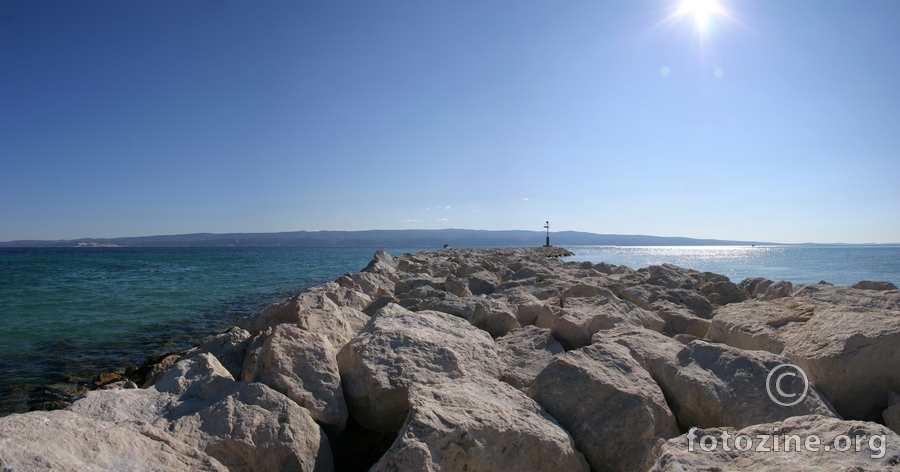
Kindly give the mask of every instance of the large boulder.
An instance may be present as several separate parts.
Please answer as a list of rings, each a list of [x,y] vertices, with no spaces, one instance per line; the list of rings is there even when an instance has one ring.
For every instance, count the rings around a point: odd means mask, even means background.
[[[555,267],[551,267],[543,261],[526,260],[515,262],[509,265],[509,268],[514,271],[508,278],[512,280],[516,280],[520,281],[527,280],[533,280],[537,282],[551,281],[559,278],[559,270]]]
[[[370,317],[358,309],[347,306],[340,306],[331,299],[326,292],[314,288],[291,298],[269,306],[261,312],[240,320],[237,325],[255,335],[268,328],[285,323],[295,324],[305,330],[319,334],[327,338],[335,348],[339,349],[357,334],[368,321]]]
[[[751,425],[781,420],[791,416],[814,414],[835,416],[828,403],[812,388],[802,401],[793,406],[781,406],[770,399],[767,392],[768,375],[778,366],[791,363],[787,358],[762,351],[745,351],[725,345],[695,340],[685,345],[675,340],[648,330],[631,329],[600,333],[593,338],[595,343],[616,343],[627,347],[634,358],[646,369],[661,388],[681,428],[727,426],[740,428]],[[798,383],[793,390],[787,381],[780,385],[788,392],[802,391],[799,379],[793,379]]]
[[[625,347],[613,344],[588,346],[556,356],[538,376],[529,391],[531,397],[539,403],[573,436],[578,450],[582,452],[593,470],[619,470],[644,471],[650,469],[666,439],[679,435],[676,420],[666,403],[663,393],[647,372],[631,356]]]
[[[362,310],[372,302],[373,298],[369,295],[363,292],[361,288],[354,283],[352,288],[345,287],[334,283],[334,285],[339,285],[326,291],[325,295],[337,305],[341,307],[348,307],[358,310]]]
[[[365,272],[391,274],[395,273],[397,269],[397,263],[390,254],[383,250],[379,249],[374,253],[373,258],[367,266],[362,270]]]
[[[768,279],[761,277],[755,277],[753,278],[747,278],[738,283],[738,287],[745,291],[749,296],[755,297],[757,294],[756,290],[758,286],[766,286],[772,283],[772,281]]]
[[[460,267],[458,263],[451,261],[442,259],[430,265],[430,271],[432,276],[437,277],[446,277],[455,276]]]
[[[791,323],[804,323],[813,317],[814,305],[797,300],[783,300],[776,303],[768,303],[760,301],[752,301],[726,306],[716,310],[707,334],[708,339],[746,350],[763,350],[776,354],[782,354],[785,346],[783,337],[779,333],[779,328]]]
[[[83,417],[115,424],[134,422],[146,423],[165,431],[178,441],[204,452],[232,470],[280,470],[329,471],[334,467],[327,436],[305,410],[285,396],[260,383],[235,382],[228,371],[212,355],[205,353],[190,359],[184,359],[171,367],[151,389],[101,390],[90,392],[70,407],[70,411]]]
[[[16,414],[0,418],[0,470],[9,471],[48,470],[73,471],[104,471],[113,470],[222,471],[228,470],[224,465],[209,455],[177,440],[165,431],[145,423],[128,421],[117,424],[84,417],[70,411],[61,410],[48,412],[33,412],[26,414]]]
[[[142,388],[148,388],[158,382],[166,370],[167,370],[177,363],[184,355],[184,353],[169,353],[171,354],[166,354],[161,357],[153,356],[147,359],[148,362],[152,359],[158,359],[158,362],[153,363],[149,368],[144,376],[144,381],[141,385]]]
[[[438,290],[443,290],[446,278],[442,278],[418,275],[401,279],[396,282],[394,294],[398,296],[415,289],[422,287],[429,287]]]
[[[241,379],[253,382],[260,382],[284,394],[309,411],[310,415],[330,433],[336,434],[345,428],[348,413],[344,399],[335,351],[329,341],[318,334],[305,331],[294,325],[282,324],[262,332],[253,339],[248,349]]]
[[[649,309],[654,302],[662,300],[668,301],[682,306],[691,311],[697,316],[703,318],[710,318],[713,307],[710,301],[699,292],[694,290],[679,288],[667,288],[659,286],[647,284],[643,284],[624,288],[620,291],[619,296],[623,299],[631,302],[643,308]]]
[[[696,316],[696,312],[683,305],[666,300],[658,300],[649,305],[649,310],[656,314],[664,321],[663,332],[673,334],[684,334],[693,336],[699,338],[705,337],[711,324],[711,320]]]
[[[393,294],[399,273],[367,272],[349,273],[349,286],[357,288],[372,299]]]
[[[307,290],[295,296],[270,305],[261,311],[238,321],[238,326],[253,334],[257,334],[267,328],[283,323],[298,323],[303,312],[314,309],[328,311],[336,310],[340,307],[328,297],[324,291],[318,290]]]
[[[818,285],[801,288],[791,297],[764,302],[754,301],[726,306],[717,310],[708,334],[709,339],[744,349],[759,349],[781,354],[803,369],[812,383],[830,400],[839,414],[848,419],[880,420],[882,411],[887,407],[888,391],[900,391],[900,339],[900,310],[893,308],[895,301],[891,292],[868,291]],[[844,304],[848,301],[857,302],[852,305]]]
[[[494,294],[495,297],[502,297],[510,307],[515,307],[517,320],[521,326],[534,325],[540,317],[547,319],[551,317],[555,318],[549,305],[545,302],[540,300],[529,291],[527,287],[515,287],[507,290],[501,295]],[[546,328],[552,326],[552,321]]]
[[[849,306],[874,310],[881,310],[900,311],[900,291],[884,291],[835,286],[820,283],[803,286],[795,291],[794,297],[815,301],[837,306]]]
[[[468,280],[450,276],[445,279],[444,288],[445,291],[453,294],[459,297],[467,297],[472,296],[472,292],[468,289]]]
[[[410,390],[410,412],[394,444],[370,471],[413,471],[463,470],[520,471],[528,470],[589,471],[588,465],[581,454],[575,450],[572,439],[542,407],[519,391],[494,379],[459,378],[430,385],[413,385]]]
[[[739,428],[756,424],[780,420],[793,416],[815,414],[833,417],[837,416],[828,402],[811,386],[802,401],[792,406],[782,406],[774,403],[767,392],[768,375],[778,366],[791,363],[787,358],[763,351],[746,351],[725,345],[696,340],[691,342],[680,351],[677,357],[677,372],[671,372],[664,390],[672,399],[670,405],[683,426],[731,426]],[[785,377],[785,381],[778,384],[786,391],[793,393],[803,391],[802,380],[796,377]]]
[[[547,303],[536,301],[536,302],[517,305],[516,317],[521,326],[536,325],[549,330],[559,315],[553,311],[553,307]]]
[[[474,295],[491,295],[496,289],[500,281],[498,276],[490,272],[482,271],[471,275],[468,278],[468,290]]]
[[[602,297],[610,299],[615,299],[617,298],[614,292],[607,288],[591,282],[582,282],[579,277],[579,282],[569,285],[568,287],[561,291],[563,299],[578,298],[587,298]]]
[[[493,337],[503,336],[511,330],[520,328],[521,326],[516,315],[517,309],[509,306],[504,301],[483,296],[473,298],[476,302],[471,321],[473,325],[486,331]]]
[[[787,281],[783,281],[774,282],[768,279],[759,277],[745,279],[738,284],[738,287],[743,290],[751,297],[764,300],[772,300],[792,296],[793,292],[793,284]]]
[[[890,282],[884,281],[873,281],[863,280],[865,281],[860,281],[851,286],[855,289],[866,290],[885,291],[894,290],[898,290],[897,286]]]
[[[327,437],[305,410],[286,397],[259,383],[245,383],[223,398],[200,411],[182,416],[171,422],[170,429],[174,435],[186,443],[202,449],[232,470],[251,470],[255,471],[278,470],[328,471],[333,469],[333,461]]]
[[[415,311],[430,310],[439,311],[463,318],[475,327],[485,330],[492,336],[502,336],[510,330],[521,327],[516,317],[515,309],[510,307],[504,301],[481,296],[473,296],[462,298],[448,292],[439,291],[429,288],[413,290],[402,295],[404,299],[400,301],[400,304]],[[407,298],[416,295],[424,298]]]
[[[774,471],[797,470],[886,471],[897,470],[900,463],[900,436],[879,424],[856,421],[847,421],[814,415],[788,418],[784,421],[751,426],[738,430],[731,428],[697,429],[668,441],[663,447],[652,472],[715,471]]]
[[[568,349],[576,349],[590,343],[591,336],[598,331],[612,329],[618,326],[627,326],[644,327],[662,332],[665,323],[659,316],[624,300],[615,301],[607,298],[601,298],[583,299],[576,298],[569,300],[565,308],[559,308],[558,317],[554,322],[551,331],[554,337]]]
[[[633,272],[625,278],[626,282],[630,285],[648,284],[655,285],[671,289],[693,289],[709,281],[710,277],[705,274],[695,270],[682,268],[671,264],[664,264],[660,265],[652,265]],[[715,280],[728,279],[723,276],[713,277]]]
[[[678,334],[688,334],[698,337],[703,337],[709,328],[713,307],[710,301],[701,293],[695,290],[682,288],[667,288],[662,286],[647,284],[643,284],[623,288],[618,295],[624,300],[630,301],[640,307],[655,313],[664,321],[663,332]]]
[[[390,304],[378,311],[365,329],[339,352],[338,359],[346,399],[351,413],[360,424],[373,431],[397,432],[404,423],[409,408],[407,393],[411,385],[434,383],[443,379],[469,376],[499,378],[504,368],[491,336],[458,317],[435,311],[411,312],[396,304]]]
[[[424,298],[419,298],[413,299],[414,303],[407,303],[416,311],[432,310],[444,312],[464,319],[474,324],[473,318],[477,301],[471,297],[462,298],[449,292],[431,290],[426,293]],[[408,298],[404,298],[404,304]]]
[[[698,290],[706,296],[713,305],[723,305],[743,301],[749,298],[748,294],[734,283],[727,280],[720,280],[707,282],[697,288]]]
[[[506,368],[503,373],[501,380],[518,389],[526,389],[532,384],[537,376],[552,360],[555,356],[564,352],[563,346],[551,335],[550,330],[533,326],[527,326],[523,328],[513,330],[504,336],[496,339],[497,347]]]
[[[842,416],[851,419],[879,420],[881,411],[887,406],[888,391],[900,391],[900,352],[897,348],[900,343],[900,313],[841,307],[835,307],[820,311],[808,322],[803,330],[786,326],[782,333],[786,345],[783,355],[805,370],[811,383],[821,390]]]
[[[792,296],[793,292],[793,284],[788,281],[779,281],[773,283],[767,287],[765,292],[760,295],[765,300],[773,300]]]
[[[213,354],[219,361],[231,374],[236,379],[241,377],[241,371],[244,361],[244,356],[251,334],[247,331],[238,327],[233,327],[227,331],[209,339],[187,353],[185,357],[190,358],[205,353]]]

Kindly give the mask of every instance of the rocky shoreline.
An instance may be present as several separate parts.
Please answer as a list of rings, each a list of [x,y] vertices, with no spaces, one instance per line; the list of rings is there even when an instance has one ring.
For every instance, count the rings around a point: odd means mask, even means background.
[[[508,248],[500,249],[443,249],[393,257],[379,250],[366,268],[307,290],[239,321],[238,325],[187,352],[163,356],[129,378],[109,377],[65,408],[0,417],[0,470],[392,470],[473,471],[496,470],[624,471],[852,469],[900,471],[900,291],[890,283],[863,281],[849,287],[752,279],[734,283],[725,276],[665,265],[641,269],[556,259],[569,253],[561,248]],[[776,403],[769,392],[771,373],[784,364],[799,367],[810,383],[801,399],[788,407]],[[728,442],[728,438],[772,437],[767,450]],[[794,375],[783,384],[791,393],[801,377]],[[797,450],[786,451],[795,435]]]

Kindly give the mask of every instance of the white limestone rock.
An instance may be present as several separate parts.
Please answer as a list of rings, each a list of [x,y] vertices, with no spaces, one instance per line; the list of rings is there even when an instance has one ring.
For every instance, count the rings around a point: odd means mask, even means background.
[[[763,302],[753,301],[725,306],[716,311],[708,335],[711,340],[744,349],[760,349],[781,354],[805,371],[811,383],[823,393],[842,417],[850,419],[879,420],[887,404],[888,391],[900,391],[900,339],[900,310],[894,293],[817,285],[801,287],[792,297]]]
[[[445,279],[444,288],[445,291],[453,294],[459,297],[468,297],[472,296],[472,292],[468,289],[468,280],[450,276]]]
[[[52,470],[79,472],[116,470],[145,471],[161,470],[172,471],[228,471],[224,465],[209,455],[174,438],[168,433],[144,422],[126,421],[117,424],[84,417],[70,411],[58,410],[46,412],[32,412],[25,414],[15,414],[0,418],[0,470],[7,471]]]
[[[717,428],[699,429],[669,440],[663,447],[657,462],[651,470],[655,472],[718,471],[820,471],[894,471],[900,469],[900,436],[880,424],[857,421],[847,421],[815,415],[790,417],[783,421],[749,426],[739,430],[732,428]],[[699,444],[706,435],[705,444],[710,451],[704,451]],[[774,443],[776,434],[779,438],[777,451]],[[723,441],[728,441],[728,449],[724,447]],[[735,441],[740,441],[739,447],[735,447]],[[713,438],[717,444],[713,450]]]
[[[400,272],[393,273],[377,272],[360,272],[351,274],[350,275],[351,282],[365,294],[374,300],[380,297],[385,296],[393,295]]]
[[[413,385],[410,390],[410,412],[393,446],[370,470],[375,471],[482,471],[589,471],[588,465],[581,454],[575,450],[572,439],[541,406],[517,390],[494,379],[458,378],[430,385]]]
[[[651,331],[640,329],[629,329],[598,333],[594,339],[595,343],[616,343],[628,348],[632,356],[645,368],[660,387],[681,428],[727,426],[741,428],[751,425],[781,420],[793,416],[816,414],[835,417],[831,407],[815,389],[810,389],[801,403],[790,406],[780,406],[769,398],[766,385],[769,373],[779,365],[791,363],[787,358],[762,351],[746,351],[721,344],[714,344],[698,340],[685,344]],[[803,387],[799,379],[789,378],[781,386],[788,392],[801,391]],[[795,390],[790,389],[789,380],[796,380]]]
[[[666,403],[663,393],[647,372],[631,356],[625,347],[613,344],[588,346],[556,356],[538,376],[529,391],[530,396],[543,406],[574,438],[577,449],[582,452],[593,470],[615,470],[646,471],[651,467],[666,440],[679,434],[676,420]]]
[[[240,378],[241,374],[241,370],[244,362],[244,354],[248,344],[251,334],[247,331],[238,327],[232,327],[231,329],[208,340],[188,352],[185,357],[191,358],[203,353],[209,353],[215,356],[219,361],[231,374],[235,379]]]
[[[855,289],[868,290],[883,291],[898,290],[897,286],[890,282],[884,281],[873,281],[863,280],[865,281],[860,281],[851,286]]]
[[[436,311],[411,312],[396,304],[390,304],[378,311],[365,329],[339,352],[338,359],[347,404],[354,418],[367,429],[384,432],[397,432],[404,423],[409,407],[406,394],[411,385],[434,383],[447,378],[456,378],[469,376],[499,378],[503,370],[503,365],[492,339],[487,333],[474,327],[463,319]]]
[[[318,334],[306,331],[289,324],[282,324],[258,334],[251,343],[243,369],[242,381],[260,382],[285,395],[309,411],[310,415],[331,433],[336,434],[345,428],[348,413],[344,399],[335,351],[330,342]]]
[[[513,330],[496,340],[498,351],[506,367],[502,375],[501,380],[516,388],[524,390],[531,386],[537,376],[552,360],[555,356],[564,352],[564,348],[551,334],[549,330],[533,326],[527,326],[523,328]]]
[[[442,278],[418,275],[410,277],[403,278],[397,281],[394,290],[394,295],[398,296],[421,287],[429,287],[438,290],[443,290],[446,278]]]
[[[675,335],[680,334],[690,335],[699,338],[705,337],[709,330],[711,324],[711,320],[696,316],[695,311],[691,310],[684,305],[675,303],[668,300],[658,300],[650,304],[648,310],[656,314],[664,321],[663,332]]]
[[[644,327],[661,332],[666,324],[659,316],[624,300],[616,301],[606,298],[581,299],[575,298],[568,301],[566,307],[555,310],[559,316],[553,323],[551,331],[554,337],[568,349],[575,349],[590,344],[591,336],[599,331],[612,329],[618,326],[625,326]]]
[[[177,363],[183,356],[182,354],[169,354],[161,359],[160,362],[153,366],[147,374],[146,374],[144,383],[140,386],[143,388],[148,388],[158,382],[165,371]]]
[[[383,250],[379,249],[374,253],[373,258],[367,266],[363,270],[363,272],[390,274],[396,273],[397,267],[397,263],[390,254]]]
[[[260,383],[235,382],[228,371],[211,354],[205,353],[190,359],[184,359],[166,371],[158,383],[149,389],[92,391],[69,408],[71,412],[85,418],[116,424],[135,422],[147,423],[165,432],[177,441],[212,456],[230,470],[281,470],[328,471],[333,469],[333,462],[327,437],[306,410],[285,396]]]
[[[748,294],[734,283],[727,280],[717,280],[704,283],[697,288],[701,293],[707,296],[710,302],[715,305],[723,305],[743,301],[749,298]]]
[[[284,323],[294,324],[307,331],[319,334],[327,338],[336,349],[340,348],[356,335],[369,320],[369,316],[357,309],[346,306],[340,306],[330,299],[327,291],[314,288],[289,299],[279,302],[268,307],[259,313],[238,321],[238,325],[255,335],[266,329]]]

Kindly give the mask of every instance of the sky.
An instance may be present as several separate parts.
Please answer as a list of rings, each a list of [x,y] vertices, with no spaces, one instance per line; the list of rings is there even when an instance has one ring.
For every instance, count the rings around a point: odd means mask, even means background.
[[[900,231],[900,1],[765,0],[739,1],[622,0],[553,2],[470,0],[260,1],[59,1],[5,0],[0,3],[0,240],[101,238],[164,234],[427,228],[541,230],[548,219],[552,230],[783,242],[899,243]]]

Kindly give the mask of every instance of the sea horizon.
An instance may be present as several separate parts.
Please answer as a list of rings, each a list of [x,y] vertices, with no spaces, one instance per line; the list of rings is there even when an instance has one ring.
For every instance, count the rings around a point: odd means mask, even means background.
[[[207,232],[178,234],[97,238],[55,239],[20,239],[0,242],[0,247],[206,247],[210,246],[237,247],[301,246],[308,247],[369,247],[396,248],[441,246],[448,244],[454,247],[499,247],[543,245],[549,236],[553,245],[672,246],[772,245],[785,246],[823,245],[896,246],[900,243],[809,242],[791,243],[766,241],[627,234],[599,233],[578,231],[488,230],[446,228],[442,229],[417,229],[331,230],[236,233],[211,233]]]

